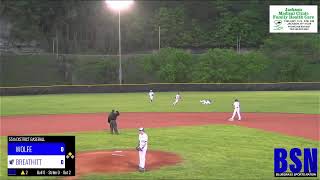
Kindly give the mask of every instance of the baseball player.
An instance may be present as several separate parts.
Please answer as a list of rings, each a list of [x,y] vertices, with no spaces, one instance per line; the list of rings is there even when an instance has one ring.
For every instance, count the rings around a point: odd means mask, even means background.
[[[178,92],[175,97],[175,101],[173,102],[173,106],[174,106],[182,99],[180,93]]]
[[[238,116],[238,120],[240,121],[241,120],[240,109],[240,103],[237,98],[236,100],[235,98],[234,104],[233,102],[234,111],[232,117],[228,120],[230,121],[234,121],[234,118],[237,113]]]
[[[146,154],[148,146],[148,136],[145,132],[144,128],[140,127],[142,128],[139,128],[139,139],[138,146],[136,148],[139,152],[139,170],[140,172],[144,172],[145,170],[145,166]]]
[[[205,100],[200,100],[200,103],[204,105],[208,105],[212,104],[212,101],[209,99],[203,99]]]
[[[151,89],[149,93],[148,93],[150,100],[150,102],[153,102],[154,97],[154,93]]]

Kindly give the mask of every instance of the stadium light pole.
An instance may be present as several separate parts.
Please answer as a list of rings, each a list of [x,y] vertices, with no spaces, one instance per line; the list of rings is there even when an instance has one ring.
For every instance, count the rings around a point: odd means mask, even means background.
[[[121,86],[122,82],[122,67],[121,50],[121,25],[120,27],[121,21],[121,11],[129,9],[132,4],[133,4],[133,0],[108,0],[106,1],[105,1],[108,7],[113,10],[118,11],[118,18],[119,42],[119,55],[118,53],[119,59],[119,83]]]

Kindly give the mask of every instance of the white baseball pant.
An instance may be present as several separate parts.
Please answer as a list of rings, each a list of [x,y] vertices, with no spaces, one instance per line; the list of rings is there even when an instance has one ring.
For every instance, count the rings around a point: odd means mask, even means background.
[[[145,164],[146,156],[147,148],[146,147],[141,150],[143,151],[139,151],[139,167],[141,168],[145,168]]]
[[[231,119],[235,119],[234,118],[236,114],[238,115],[238,119],[241,120],[240,109],[241,108],[234,108],[234,111],[232,116]]]

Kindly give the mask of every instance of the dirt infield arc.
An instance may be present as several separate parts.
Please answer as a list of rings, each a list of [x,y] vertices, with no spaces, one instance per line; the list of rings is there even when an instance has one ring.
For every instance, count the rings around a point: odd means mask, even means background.
[[[106,173],[133,172],[138,170],[138,162],[137,164],[139,158],[138,154],[136,150],[115,150],[113,151],[99,151],[83,152],[78,154],[76,167],[78,175],[88,174],[93,172],[98,173]],[[151,170],[157,169],[163,166],[175,165],[183,160],[177,155],[173,153],[153,150],[149,150],[147,154],[147,158],[146,165],[148,167],[148,171]]]
[[[243,120],[231,122],[227,121],[231,113],[147,113],[129,112],[127,113],[122,113],[118,121],[118,125],[121,129],[128,128],[134,128],[141,127],[152,128],[178,126],[190,126],[199,125],[218,124],[235,125],[260,129],[292,136],[296,136],[319,141],[320,137],[319,133],[320,127],[320,114],[298,114],[276,113],[243,113]],[[107,113],[95,113],[93,114],[77,114],[55,115],[18,116],[2,116],[0,121],[1,129],[1,136],[16,135],[60,133],[69,132],[94,131],[105,130],[107,127],[106,119]]]
[[[80,179],[80,177],[84,175],[93,173],[114,174],[134,172],[138,172],[138,161],[139,157],[137,151],[129,148],[124,150],[116,150],[100,151],[96,151],[82,152],[77,154],[76,169],[76,176],[62,178],[65,180],[73,180]],[[173,166],[181,163],[183,159],[179,155],[169,152],[160,151],[154,150],[148,150],[146,157],[147,158],[146,165],[146,172],[158,169],[165,166]]]

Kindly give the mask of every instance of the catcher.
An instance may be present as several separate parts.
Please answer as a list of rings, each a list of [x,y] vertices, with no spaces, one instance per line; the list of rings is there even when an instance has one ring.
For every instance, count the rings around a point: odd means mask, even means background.
[[[138,147],[137,145],[136,149],[139,153],[139,172],[144,172],[145,170],[145,164],[146,154],[148,146],[148,136],[145,132],[144,128],[139,128],[139,138]]]

